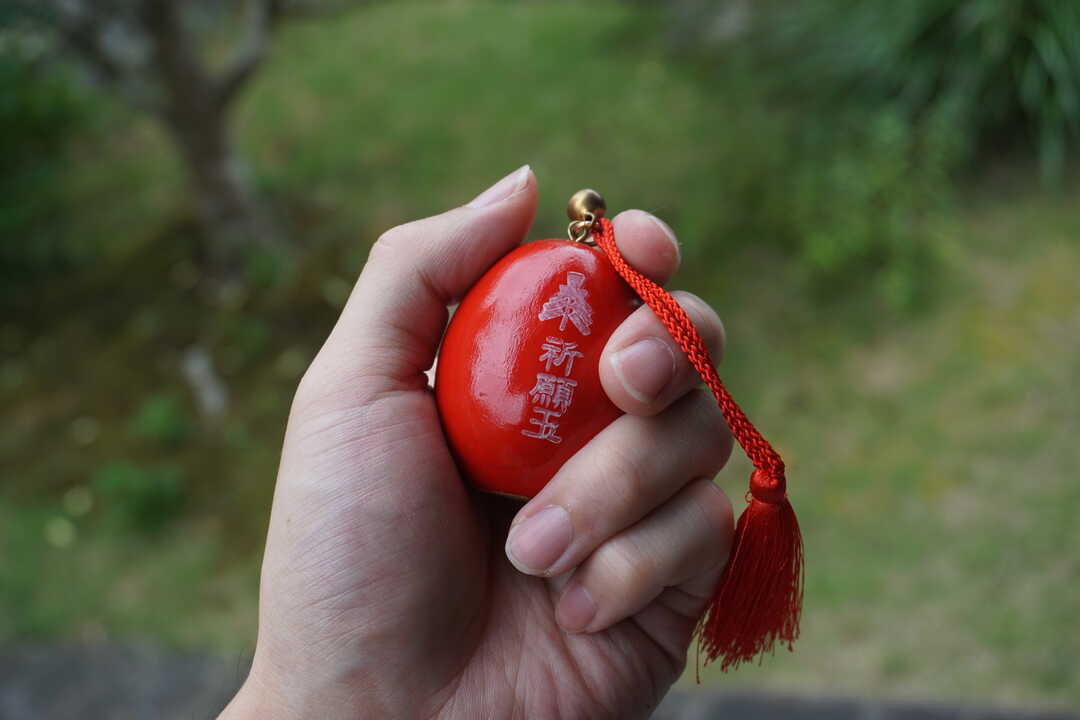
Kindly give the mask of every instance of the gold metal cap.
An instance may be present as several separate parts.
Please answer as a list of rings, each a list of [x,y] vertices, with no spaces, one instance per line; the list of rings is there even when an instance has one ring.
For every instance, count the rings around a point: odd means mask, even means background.
[[[567,208],[568,217],[572,221],[592,221],[605,215],[606,205],[602,196],[596,191],[592,189],[582,189],[573,194],[569,200]]]

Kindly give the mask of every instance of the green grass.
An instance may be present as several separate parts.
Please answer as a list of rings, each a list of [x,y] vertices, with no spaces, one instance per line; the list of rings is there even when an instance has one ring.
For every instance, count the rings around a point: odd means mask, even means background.
[[[1080,699],[1080,638],[1070,630],[1080,610],[1080,559],[1068,549],[1080,544],[1080,532],[1073,518],[1080,499],[1079,403],[1073,389],[1080,377],[1080,285],[1080,213],[1067,199],[999,189],[971,202],[942,228],[949,266],[947,296],[936,313],[908,322],[886,324],[865,338],[851,337],[837,319],[797,310],[806,325],[799,337],[744,343],[740,327],[772,320],[753,310],[728,310],[733,349],[730,375],[757,386],[756,415],[778,437],[789,463],[791,483],[807,541],[808,573],[804,634],[794,654],[780,653],[760,670],[740,673],[734,681],[857,692],[872,689],[904,694],[961,697],[975,701],[1075,703]],[[759,359],[779,355],[767,372],[757,373]],[[786,307],[798,307],[799,298],[787,297]]]
[[[725,76],[668,56],[656,15],[621,5],[457,3],[435,7],[404,2],[284,28],[267,67],[238,110],[236,129],[265,195],[299,247],[284,263],[257,263],[248,281],[225,286],[202,278],[176,160],[157,129],[120,111],[76,148],[62,189],[72,231],[99,251],[100,260],[26,296],[21,316],[0,322],[0,468],[0,642],[18,637],[150,637],[185,646],[241,651],[254,641],[257,570],[285,417],[296,380],[324,337],[375,236],[389,226],[463,202],[520,163],[531,162],[542,184],[541,206],[533,237],[563,234],[565,198],[582,185],[601,188],[613,208],[644,207],[669,219],[685,243],[681,285],[711,300],[725,319],[732,343],[721,374],[789,461],[792,492],[807,540],[808,580],[803,639],[795,649],[728,678],[706,671],[707,682],[1048,704],[1080,703],[1080,637],[1070,630],[1080,612],[1077,510],[1080,505],[1080,409],[1074,387],[1080,379],[1080,211],[1063,197],[1030,189],[1031,170],[1010,168],[925,217],[917,227],[942,259],[935,306],[920,315],[892,312],[854,273],[839,277],[847,292],[826,303],[803,281],[793,247],[752,233],[771,186],[786,187],[784,147],[765,147],[791,121],[754,98],[753,79]],[[217,421],[202,421],[177,366],[191,344],[207,347],[230,391],[229,411]],[[733,497],[741,497],[749,467],[739,458],[720,478]],[[844,215],[842,205],[807,218]],[[813,166],[793,167],[809,183]],[[882,200],[863,196],[865,214]]]
[[[383,229],[407,217],[434,213],[458,203],[523,163],[530,162],[544,185],[537,232],[562,234],[565,200],[574,188],[589,184],[604,187],[610,202],[627,207],[646,206],[685,213],[717,199],[685,191],[706,176],[721,174],[712,162],[725,144],[699,142],[713,134],[724,107],[723,99],[709,96],[693,68],[667,65],[657,16],[609,6],[598,11],[566,4],[537,6],[460,3],[445,8],[409,3],[346,15],[332,25],[314,24],[294,28],[282,37],[273,63],[246,101],[239,124],[267,191],[298,197],[359,227]]]

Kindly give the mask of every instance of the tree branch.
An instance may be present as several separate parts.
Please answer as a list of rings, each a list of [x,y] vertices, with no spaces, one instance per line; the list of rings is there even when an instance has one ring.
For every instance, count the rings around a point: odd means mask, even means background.
[[[246,3],[245,14],[245,35],[238,45],[233,57],[217,81],[217,89],[218,101],[223,105],[228,104],[233,98],[249,81],[265,58],[269,36],[281,13],[280,2],[276,0],[250,0]]]
[[[132,105],[150,112],[156,112],[161,108],[140,77],[140,68],[116,49],[108,40],[110,30],[115,32],[121,29],[134,32],[129,23],[124,23],[120,13],[108,3],[101,3],[95,6],[81,0],[45,0],[33,13],[42,24],[56,32],[62,48],[76,55],[93,76],[104,85],[113,89]]]
[[[139,0],[139,22],[150,40],[152,61],[158,74],[159,81],[164,85],[167,104],[164,108],[165,117],[175,122],[180,116],[201,113],[211,109],[206,107],[213,83],[193,45],[189,30],[185,23],[180,2],[172,0]]]

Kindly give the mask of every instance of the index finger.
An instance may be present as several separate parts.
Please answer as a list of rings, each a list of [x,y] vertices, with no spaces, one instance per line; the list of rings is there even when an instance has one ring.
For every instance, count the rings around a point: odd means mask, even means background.
[[[616,243],[623,256],[630,265],[660,285],[665,284],[676,272],[680,263],[680,253],[675,234],[663,221],[651,214],[641,210],[634,209],[619,213],[612,221],[615,232]]]

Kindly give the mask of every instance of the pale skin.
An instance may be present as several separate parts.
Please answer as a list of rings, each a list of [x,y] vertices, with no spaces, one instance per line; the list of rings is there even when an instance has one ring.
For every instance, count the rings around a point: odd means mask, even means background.
[[[647,307],[638,308],[613,334],[599,359],[602,387],[625,413],[570,459],[538,496],[525,505],[473,492],[457,470],[444,438],[428,376],[452,306],[494,262],[524,240],[537,208],[537,180],[527,166],[508,175],[464,207],[392,229],[378,240],[339,320],[298,387],[288,422],[262,570],[258,640],[249,677],[221,717],[226,719],[481,718],[647,718],[683,670],[694,627],[728,558],[733,526],[731,503],[710,479],[725,465],[733,446],[720,412],[669,335]],[[627,211],[613,219],[619,248],[632,265],[662,284],[674,274],[680,259],[671,229],[644,211]],[[715,356],[722,354],[725,332],[715,312],[692,294],[675,292]]]

